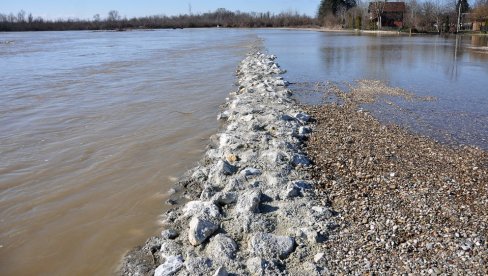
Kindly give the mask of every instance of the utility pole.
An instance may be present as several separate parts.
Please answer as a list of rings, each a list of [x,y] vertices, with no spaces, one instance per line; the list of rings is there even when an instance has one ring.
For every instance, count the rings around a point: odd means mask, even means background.
[[[460,26],[461,12],[461,0],[459,0],[458,5],[459,5],[458,12],[457,28],[457,32],[458,34],[460,30]]]

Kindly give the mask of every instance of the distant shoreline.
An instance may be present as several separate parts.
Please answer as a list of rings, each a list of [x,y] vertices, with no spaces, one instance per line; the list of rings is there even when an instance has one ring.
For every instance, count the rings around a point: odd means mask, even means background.
[[[338,29],[315,26],[280,27],[229,27],[207,26],[197,27],[172,27],[150,28],[127,28],[87,29],[69,29],[49,30],[51,29],[43,30],[28,30],[0,31],[0,33],[30,32],[47,32],[80,31],[103,32],[119,32],[142,31],[169,30],[196,29],[253,29],[283,30],[298,31],[312,31],[319,32],[342,33],[371,34],[384,35],[413,35],[417,36],[422,35],[430,36],[435,35],[458,35],[481,36],[488,36],[488,33],[476,32],[464,32],[456,34],[454,33],[448,33],[418,32],[411,33],[391,30],[370,30],[348,29]]]

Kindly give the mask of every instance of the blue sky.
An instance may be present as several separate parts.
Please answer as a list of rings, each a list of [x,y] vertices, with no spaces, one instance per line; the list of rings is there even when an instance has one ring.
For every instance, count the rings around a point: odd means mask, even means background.
[[[173,15],[188,13],[190,4],[193,13],[199,13],[208,11],[212,11],[218,8],[224,8],[234,11],[238,10],[247,12],[252,11],[262,12],[269,11],[273,13],[277,13],[290,10],[314,16],[320,1],[321,0],[185,0],[181,1],[159,0],[41,0],[0,0],[2,2],[0,6],[0,13],[8,13],[12,12],[15,14],[22,9],[29,13],[30,12],[35,16],[40,16],[51,19],[64,18],[92,18],[94,14],[100,14],[103,18],[111,10],[117,10],[123,16],[129,17],[160,14]]]

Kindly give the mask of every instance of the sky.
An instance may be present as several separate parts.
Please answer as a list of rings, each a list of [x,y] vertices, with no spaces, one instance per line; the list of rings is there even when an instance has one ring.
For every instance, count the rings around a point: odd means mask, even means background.
[[[8,13],[12,12],[16,15],[18,11],[23,10],[36,16],[40,16],[47,19],[72,18],[90,19],[96,14],[100,14],[101,18],[105,17],[110,10],[117,10],[121,16],[132,17],[136,17],[150,15],[175,15],[188,13],[191,7],[192,13],[201,13],[215,10],[218,8],[223,8],[234,11],[252,12],[250,11],[263,12],[279,13],[283,11],[296,11],[303,14],[315,16],[320,0],[178,0],[79,0],[0,0],[0,13]]]

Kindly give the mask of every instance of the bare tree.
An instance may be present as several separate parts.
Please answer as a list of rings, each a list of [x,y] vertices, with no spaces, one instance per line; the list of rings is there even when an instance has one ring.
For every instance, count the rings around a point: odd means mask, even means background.
[[[386,1],[386,0],[384,1],[379,1],[371,2],[370,7],[370,8],[374,15],[377,19],[377,25],[378,29],[381,29],[382,27],[382,14],[383,14]]]
[[[18,12],[17,18],[17,22],[19,22],[24,23],[25,21],[26,12],[23,10],[22,10]]]
[[[120,16],[118,11],[114,10],[110,10],[112,11],[109,11],[107,20],[110,21],[115,21],[120,20]]]

